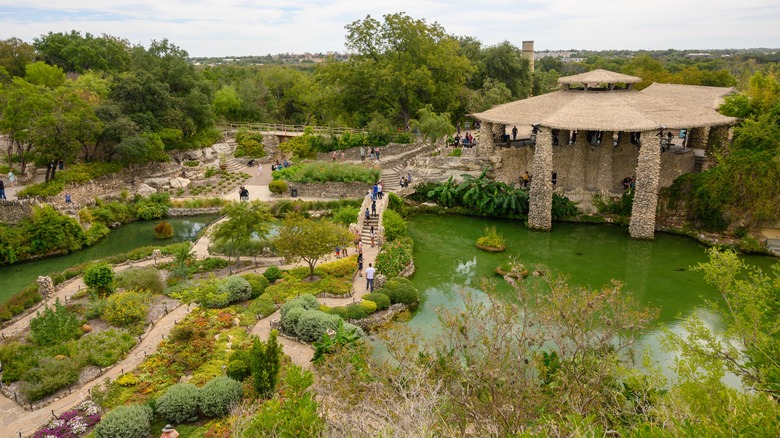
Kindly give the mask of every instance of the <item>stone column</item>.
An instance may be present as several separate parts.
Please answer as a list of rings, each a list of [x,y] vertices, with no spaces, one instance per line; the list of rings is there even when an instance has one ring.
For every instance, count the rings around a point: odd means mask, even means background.
[[[551,217],[552,197],[553,189],[551,179],[553,155],[551,130],[545,127],[540,127],[537,134],[532,169],[532,178],[530,191],[528,225],[530,229],[537,230],[544,230],[549,231],[551,228]]]
[[[602,137],[602,143],[598,146],[599,154],[599,163],[596,181],[596,188],[600,191],[608,191],[612,189],[614,185],[613,176],[613,131],[604,131]]]
[[[493,154],[495,145],[493,139],[493,123],[485,121],[483,121],[480,127],[480,132],[479,141],[477,147],[477,152],[480,157],[487,157]]]
[[[716,153],[724,153],[726,148],[726,144],[728,141],[728,134],[729,126],[714,126],[709,129],[709,133],[707,137],[704,160],[702,167],[703,171],[711,168],[716,165]]]
[[[642,131],[640,140],[641,144],[636,172],[636,186],[629,228],[630,237],[641,239],[653,239],[658,197],[658,191],[660,176],[660,140],[655,131]]]
[[[708,128],[692,128],[688,130],[686,137],[686,147],[691,148],[702,149],[706,149],[707,145],[707,138]]]

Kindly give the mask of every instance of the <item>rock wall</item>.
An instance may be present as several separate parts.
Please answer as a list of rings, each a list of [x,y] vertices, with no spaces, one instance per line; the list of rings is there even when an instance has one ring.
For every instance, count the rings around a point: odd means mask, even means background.
[[[652,131],[641,132],[641,143],[639,161],[636,178],[636,191],[633,203],[629,231],[631,237],[642,239],[652,239],[654,235],[660,173],[661,158],[659,137]]]
[[[553,187],[551,181],[551,173],[553,169],[553,151],[551,131],[547,128],[541,127],[537,135],[534,158],[532,169],[532,176],[529,203],[528,225],[530,229],[543,230],[550,230],[552,218],[551,212]]]
[[[31,215],[32,213],[33,207],[39,204],[38,200],[26,199],[20,200],[0,200],[0,222],[12,224],[17,224],[23,219]]]
[[[431,181],[436,182],[442,182],[447,180],[451,176],[456,180],[460,180],[462,174],[470,174],[474,176],[478,176],[484,168],[493,166],[489,158],[436,156],[432,157],[418,157],[411,160],[408,164],[408,168],[403,170],[413,173],[414,183]]]
[[[356,182],[348,183],[329,182],[323,183],[288,183],[288,187],[298,189],[298,196],[333,198],[349,198],[364,197],[372,186],[368,184]]]

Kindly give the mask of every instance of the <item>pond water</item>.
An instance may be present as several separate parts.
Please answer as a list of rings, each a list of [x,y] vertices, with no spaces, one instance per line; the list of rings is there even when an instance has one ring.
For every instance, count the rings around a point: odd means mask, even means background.
[[[528,269],[543,263],[553,272],[568,275],[570,284],[600,288],[614,279],[624,283],[624,291],[631,292],[641,303],[661,309],[657,326],[642,336],[640,350],[649,349],[659,365],[668,364],[671,358],[659,349],[660,324],[665,324],[673,330],[679,330],[679,318],[695,314],[716,329],[719,321],[705,306],[704,299],[719,299],[718,291],[704,282],[702,273],[689,268],[707,260],[705,246],[687,237],[658,233],[654,241],[640,241],[629,238],[626,228],[605,225],[554,223],[552,232],[531,232],[520,221],[498,220],[456,216],[416,215],[409,220],[409,229],[415,243],[414,256],[416,271],[411,280],[421,290],[423,302],[409,323],[411,327],[431,336],[438,331],[437,308],[457,308],[463,304],[459,292],[463,290],[476,291],[473,287],[482,277],[494,275],[494,269],[511,256],[516,256]],[[493,226],[506,238],[507,251],[500,253],[486,253],[475,248],[474,243],[484,232],[484,226]],[[770,257],[746,256],[748,262],[766,270],[777,261]],[[495,293],[509,293],[512,289],[501,279]]]
[[[198,233],[211,222],[216,219],[219,215],[202,215],[198,216],[165,219],[173,225],[174,235],[171,239],[160,240],[155,237],[153,230],[154,226],[158,224],[159,220],[133,222],[115,229],[106,237],[94,245],[69,254],[50,257],[44,259],[4,266],[0,266],[0,278],[2,282],[0,289],[0,305],[12,296],[37,279],[38,276],[60,271],[72,266],[93,260],[126,252],[142,246],[155,245],[164,246],[173,243],[184,241],[194,241]]]

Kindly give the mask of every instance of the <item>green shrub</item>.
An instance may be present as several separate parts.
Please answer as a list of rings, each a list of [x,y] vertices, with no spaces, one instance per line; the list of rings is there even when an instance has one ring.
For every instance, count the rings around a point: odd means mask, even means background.
[[[4,304],[0,306],[0,321],[6,321],[21,313],[41,301],[42,297],[38,290],[37,284],[33,284],[20,292],[14,295]]]
[[[88,268],[84,271],[83,278],[84,283],[89,289],[90,295],[94,297],[105,297],[112,293],[114,289],[114,273],[110,265],[106,263],[98,263]]]
[[[175,423],[181,423],[191,421],[197,418],[200,401],[200,390],[194,385],[187,383],[179,383],[172,386],[161,396],[156,400],[155,407],[155,413],[159,415],[167,421]]]
[[[296,329],[298,321],[305,310],[301,307],[293,307],[283,314],[281,318],[280,325],[281,330],[288,334],[292,335],[296,335]]]
[[[235,275],[224,278],[219,282],[218,291],[227,293],[229,302],[243,301],[249,299],[252,294],[252,287],[248,281],[240,276]]]
[[[201,282],[197,286],[190,290],[187,296],[193,299],[201,305],[208,308],[221,308],[227,306],[230,302],[229,292],[219,289],[219,279],[211,279],[206,281]]]
[[[347,314],[347,319],[358,320],[364,318],[367,314],[365,309],[360,305],[356,303],[353,303],[346,306]]]
[[[262,138],[258,139],[254,138],[246,138],[238,143],[233,155],[238,158],[239,157],[244,157],[261,158],[267,156],[262,143]]]
[[[412,262],[413,254],[413,242],[411,238],[407,237],[402,237],[383,245],[380,252],[377,256],[375,266],[377,270],[387,276],[388,278],[396,276]]]
[[[389,197],[388,204],[388,209],[396,212],[403,217],[407,217],[409,213],[409,208],[401,197],[396,194],[391,192],[387,196]]]
[[[56,299],[54,305],[50,308],[47,304],[42,311],[37,312],[36,316],[30,321],[30,338],[33,343],[43,346],[52,345],[56,345],[79,337],[82,333],[80,329],[81,323],[78,317]]]
[[[378,169],[369,169],[362,166],[342,163],[332,163],[317,161],[296,165],[276,171],[273,176],[274,180],[284,180],[290,182],[306,183],[313,182],[362,182],[368,184],[372,184],[379,180],[380,173]]]
[[[91,245],[98,241],[109,234],[110,234],[110,229],[104,224],[100,222],[95,222],[85,231],[86,241],[86,245]]]
[[[126,291],[112,295],[108,298],[105,306],[101,314],[102,319],[111,324],[116,326],[123,327],[141,322],[145,320],[147,314],[148,306],[146,302],[146,296],[142,293],[134,291]]]
[[[37,183],[28,186],[24,188],[17,193],[17,197],[20,199],[34,197],[44,197],[55,196],[59,194],[65,189],[65,183],[59,180],[54,181]]]
[[[251,273],[247,273],[240,276],[245,279],[249,282],[252,289],[252,293],[251,297],[256,298],[262,294],[269,285],[269,281],[264,276],[257,274]]]
[[[505,248],[505,239],[502,235],[498,233],[495,226],[486,226],[484,229],[485,235],[478,238],[476,242],[477,245],[485,247],[500,248]]]
[[[567,198],[556,193],[553,193],[553,197],[551,210],[552,220],[560,220],[575,217],[579,214],[576,204]],[[633,200],[633,193],[628,201],[621,198],[621,203],[629,202],[632,206]],[[623,198],[626,198],[625,194]]]
[[[200,410],[203,415],[214,418],[224,416],[228,414],[233,406],[239,403],[243,395],[243,390],[240,382],[226,376],[218,376],[207,383],[200,389]]]
[[[146,291],[155,294],[162,294],[165,288],[159,270],[153,267],[133,267],[117,273],[115,279],[117,285],[125,290]]]
[[[376,310],[383,310],[387,309],[391,305],[391,301],[389,297],[382,293],[375,292],[373,293],[367,294],[362,297],[362,299],[374,302],[376,305]]]
[[[70,358],[59,359],[50,357],[40,359],[37,366],[24,372],[22,378],[23,381],[20,387],[20,391],[31,401],[39,400],[54,393],[63,388],[74,383],[78,380],[79,372],[79,366]]]
[[[140,198],[135,201],[135,216],[139,219],[145,220],[158,219],[162,218],[167,215],[168,208],[170,208],[170,196],[166,193],[153,193],[147,198]]]
[[[348,319],[348,312],[346,307],[344,306],[337,306],[332,308],[331,307],[329,314],[336,315],[345,320]]]
[[[89,364],[105,368],[117,363],[137,342],[137,338],[133,336],[128,332],[124,330],[118,330],[113,328],[104,331],[89,333],[80,338],[78,342],[72,344],[69,355],[74,356],[81,352],[86,352],[86,359]]]
[[[242,381],[250,375],[250,368],[248,362],[241,360],[231,360],[228,364],[226,371],[227,376],[237,381]]]
[[[268,280],[270,284],[273,284],[277,279],[281,278],[282,274],[282,270],[276,266],[270,266],[263,272],[263,276]]]
[[[303,341],[311,343],[321,339],[323,334],[329,329],[335,330],[341,318],[336,315],[330,315],[320,311],[318,310],[302,310],[295,324],[295,335]]]
[[[312,295],[308,294],[303,294],[286,302],[281,308],[281,317],[284,318],[287,312],[295,308],[302,308],[307,310],[314,309],[319,309],[319,303],[316,298]]]
[[[367,315],[369,315],[377,311],[378,307],[376,303],[372,301],[364,299],[362,299],[358,304],[362,307],[366,314]]]
[[[383,225],[385,232],[385,237],[386,241],[390,242],[407,235],[408,231],[406,221],[402,218],[400,214],[393,210],[387,209],[383,214]]]
[[[152,418],[152,411],[150,407],[141,405],[132,405],[130,406],[120,406],[114,409],[104,416],[94,429],[95,438],[148,438],[151,433],[150,423]]]
[[[377,291],[388,296],[393,304],[399,303],[407,305],[416,305],[419,301],[419,293],[416,287],[408,279],[400,277],[396,277],[387,281],[383,288]]]
[[[281,180],[274,180],[270,182],[268,187],[271,192],[275,194],[285,194],[288,190],[288,185],[285,181]]]
[[[353,206],[345,206],[338,209],[333,212],[333,221],[348,227],[352,223],[357,223],[358,214],[360,213],[359,207]]]
[[[272,314],[276,311],[276,307],[272,299],[266,295],[262,295],[256,299],[251,302],[248,309],[251,313],[257,316],[262,315],[263,319],[264,318]]]

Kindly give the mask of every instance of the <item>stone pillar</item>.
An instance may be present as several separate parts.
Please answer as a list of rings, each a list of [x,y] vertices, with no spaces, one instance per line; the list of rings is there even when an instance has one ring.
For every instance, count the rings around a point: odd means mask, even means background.
[[[596,188],[600,191],[608,191],[612,189],[614,185],[613,176],[613,131],[604,131],[602,137],[602,143],[598,146],[599,154],[599,162],[596,181]]]
[[[55,287],[52,279],[48,276],[40,276],[37,279],[38,291],[41,296],[43,300],[50,296],[55,292]]]
[[[707,138],[708,128],[692,128],[688,130],[686,137],[686,147],[691,148],[702,149],[706,149],[707,145]]]
[[[551,217],[552,197],[553,189],[551,179],[553,155],[551,130],[545,127],[540,127],[537,135],[532,170],[532,177],[530,193],[528,223],[529,228],[535,230],[545,230],[549,231],[551,228]]]
[[[480,128],[480,132],[479,141],[477,147],[477,151],[479,156],[483,157],[487,157],[493,154],[495,146],[493,139],[493,123],[485,121],[482,121]]]
[[[639,156],[636,172],[636,186],[629,228],[630,237],[642,239],[653,239],[658,197],[658,191],[660,176],[660,140],[655,131],[643,131],[641,134]]]
[[[705,150],[704,161],[702,167],[703,171],[711,168],[716,165],[716,154],[720,153],[721,154],[725,152],[727,141],[728,143],[728,136],[729,126],[714,126],[709,129]]]

